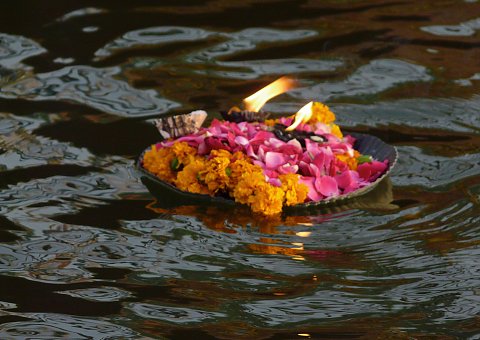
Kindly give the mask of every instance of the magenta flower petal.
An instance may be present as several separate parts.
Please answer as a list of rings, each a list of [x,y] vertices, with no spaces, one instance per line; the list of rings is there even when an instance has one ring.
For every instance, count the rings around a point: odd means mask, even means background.
[[[278,119],[279,123],[286,126],[290,126],[293,122],[294,119],[289,117],[282,117]]]
[[[258,157],[255,153],[253,149],[252,145],[249,144],[246,149],[246,152],[247,156],[248,156],[253,159],[258,159]]]
[[[313,157],[314,157],[321,152],[320,148],[318,143],[314,142],[309,139],[308,139],[305,141],[306,145],[306,151]]]
[[[287,145],[292,147],[294,149],[291,149],[297,153],[301,153],[303,152],[302,147],[300,143],[297,139],[292,139],[287,142]]]
[[[268,183],[270,183],[272,185],[277,187],[281,187],[282,183],[281,183],[280,179],[276,178],[270,178],[268,179]]]
[[[325,176],[317,178],[316,177],[315,183],[315,187],[319,193],[326,197],[337,196],[339,193],[338,187],[337,183],[333,177],[329,176]]]
[[[325,174],[322,174],[320,169],[313,163],[310,163],[309,166],[311,175],[317,178],[318,178],[324,175]]]
[[[263,162],[265,159],[265,150],[267,147],[263,145],[261,145],[258,147],[257,154],[258,159],[262,160]]]
[[[220,139],[213,137],[207,137],[205,140],[206,145],[209,150],[218,149],[224,149],[228,151],[231,151],[231,147],[227,145],[224,144]]]
[[[333,135],[329,135],[328,138],[328,142],[331,148],[335,154],[346,154],[353,158],[354,154],[354,150],[350,144],[340,141],[339,143],[338,137],[337,137]]]
[[[270,152],[266,152],[265,157],[265,163],[267,168],[270,169],[276,169],[280,166],[286,163],[286,161],[285,157],[282,153],[269,151]]]
[[[312,132],[312,127],[310,125],[306,124],[302,124],[301,129],[302,131],[311,132]]]
[[[269,138],[268,141],[269,142],[272,149],[277,150],[279,149],[286,144],[286,143],[276,138]]]
[[[357,139],[350,135],[348,135],[343,138],[345,142],[351,145],[354,145],[356,140]]]
[[[247,146],[249,144],[249,140],[246,138],[242,136],[236,136],[234,140],[235,140],[235,144],[236,143],[243,146]]]
[[[300,174],[304,175],[305,176],[315,176],[313,175],[315,174],[311,173],[311,170],[309,165],[310,164],[303,161],[301,161],[298,163],[300,170]]]
[[[378,161],[374,160],[373,162],[372,160],[372,171],[376,173],[381,173],[385,171],[387,167],[388,163],[388,160],[386,160],[383,162]]]
[[[298,172],[299,166],[297,165],[292,165],[288,163],[285,164],[277,168],[278,173],[283,174],[294,174]]]
[[[263,161],[257,160],[253,160],[253,164],[256,165],[260,166],[263,170],[264,169],[266,168],[265,163],[261,162]]]
[[[198,153],[199,155],[203,155],[207,154],[209,150],[205,142],[203,140],[203,142],[199,144],[198,149]]]
[[[331,161],[332,163],[333,156],[328,156],[326,153],[322,151],[316,155],[312,162],[319,170],[321,175],[324,175],[329,173],[330,167]]]
[[[299,183],[304,184],[308,187],[308,192],[307,196],[309,200],[314,201],[318,201],[320,200],[324,197],[318,193],[314,185],[315,179],[314,177],[304,176],[300,176],[299,181]]]
[[[260,131],[250,140],[250,144],[256,145],[263,144],[264,142],[272,137],[273,137],[273,133],[265,131]]]
[[[357,169],[358,173],[359,173],[360,177],[367,181],[373,182],[376,179],[386,170],[388,161],[383,162],[375,161],[374,159],[374,161],[366,163],[360,164]]]
[[[331,176],[335,176],[349,170],[348,164],[339,160],[340,159],[335,158],[332,163],[330,167],[330,170],[329,175]]]
[[[264,175],[265,175],[272,178],[278,178],[278,174],[279,175],[275,170],[268,169],[264,169],[263,171]]]
[[[331,128],[323,123],[317,122],[314,127],[314,133],[318,134],[319,135],[323,135],[327,134],[331,132]]]
[[[339,188],[344,189],[344,190],[348,188],[351,192],[352,191],[358,188],[360,184],[359,183],[359,175],[356,171],[348,170],[341,174],[334,177],[337,182]]]

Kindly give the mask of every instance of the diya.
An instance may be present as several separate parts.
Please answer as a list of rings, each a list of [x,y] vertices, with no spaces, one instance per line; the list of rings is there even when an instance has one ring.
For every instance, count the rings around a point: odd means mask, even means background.
[[[344,135],[339,126],[335,124],[335,114],[325,105],[318,102],[310,102],[300,109],[294,116],[271,119],[261,109],[268,100],[296,86],[294,79],[283,77],[243,100],[244,109],[235,107],[222,114],[223,120],[214,119],[208,127],[202,126],[207,116],[205,111],[198,110],[184,115],[162,118],[154,121],[164,140],[147,148],[138,159],[137,167],[141,172],[141,180],[155,196],[169,197],[178,204],[198,204],[205,203],[244,204],[249,206],[253,212],[265,215],[280,214],[285,207],[300,208],[333,204],[362,195],[374,188],[393,168],[397,159],[396,149],[374,136],[354,133]]]

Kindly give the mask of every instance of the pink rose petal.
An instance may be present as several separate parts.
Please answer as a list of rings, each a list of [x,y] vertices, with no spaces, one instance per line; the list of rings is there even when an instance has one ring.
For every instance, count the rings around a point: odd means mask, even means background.
[[[269,177],[268,182],[274,186],[279,187],[283,184],[281,182],[280,179],[276,178],[270,178]]]
[[[265,163],[267,168],[270,169],[276,169],[280,166],[286,163],[286,161],[285,157],[282,153],[269,151],[265,155]]]
[[[286,143],[276,138],[269,138],[268,141],[273,150],[277,150],[279,149],[286,144]]]
[[[265,131],[260,131],[250,140],[250,144],[256,145],[263,144],[264,142],[272,137],[273,137],[273,133]]]
[[[291,146],[294,149],[291,149],[297,153],[301,153],[303,152],[302,147],[300,143],[297,139],[292,139],[287,142],[287,145]]]
[[[263,170],[264,169],[266,168],[265,163],[261,162],[263,161],[257,160],[253,160],[253,164],[256,165],[260,166]]]
[[[356,171],[348,170],[341,174],[334,177],[337,182],[339,188],[344,189],[344,193],[350,192],[357,189],[360,185],[359,180],[359,175]]]
[[[299,181],[299,183],[304,184],[308,187],[308,192],[307,196],[309,200],[314,201],[318,201],[320,200],[324,197],[318,193],[314,185],[315,179],[314,177],[300,176]]]
[[[246,149],[246,152],[247,156],[248,156],[253,159],[258,159],[258,157],[255,153],[253,149],[252,145],[249,144]]]
[[[298,172],[299,166],[297,165],[292,165],[289,163],[288,163],[281,166],[277,168],[278,173],[283,174],[294,174]]]
[[[376,179],[386,170],[388,161],[388,159],[384,162],[375,161],[374,159],[374,161],[366,163],[360,164],[357,169],[358,173],[359,173],[360,177],[367,181],[373,182]]]
[[[316,178],[315,183],[315,187],[319,193],[326,197],[337,196],[339,193],[338,187],[337,183],[333,177],[327,176],[322,176],[324,177]]]
[[[249,144],[249,140],[246,138],[242,136],[236,136],[234,140],[236,142],[234,143],[241,144],[239,145],[245,146]]]

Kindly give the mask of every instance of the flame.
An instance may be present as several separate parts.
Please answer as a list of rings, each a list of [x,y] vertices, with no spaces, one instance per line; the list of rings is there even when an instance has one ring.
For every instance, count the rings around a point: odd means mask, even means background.
[[[248,97],[243,100],[246,110],[253,112],[258,112],[268,100],[289,90],[297,86],[297,81],[291,78],[285,76],[280,78]]]
[[[295,129],[300,123],[305,123],[309,121],[312,115],[312,108],[313,102],[309,102],[309,103],[302,107],[295,115],[295,119],[293,123],[288,127],[284,130],[288,131],[291,131]]]

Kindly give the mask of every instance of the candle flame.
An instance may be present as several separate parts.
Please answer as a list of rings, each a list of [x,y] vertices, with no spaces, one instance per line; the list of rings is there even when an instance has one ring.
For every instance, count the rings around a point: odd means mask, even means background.
[[[297,86],[297,82],[295,79],[284,76],[271,83],[255,93],[248,97],[243,100],[246,110],[254,112],[258,112],[262,108],[266,102],[272,98],[281,94]]]
[[[295,114],[295,118],[293,123],[288,127],[284,130],[288,131],[291,131],[295,129],[300,123],[307,123],[310,119],[312,115],[312,108],[313,102],[310,102],[304,106]]]

